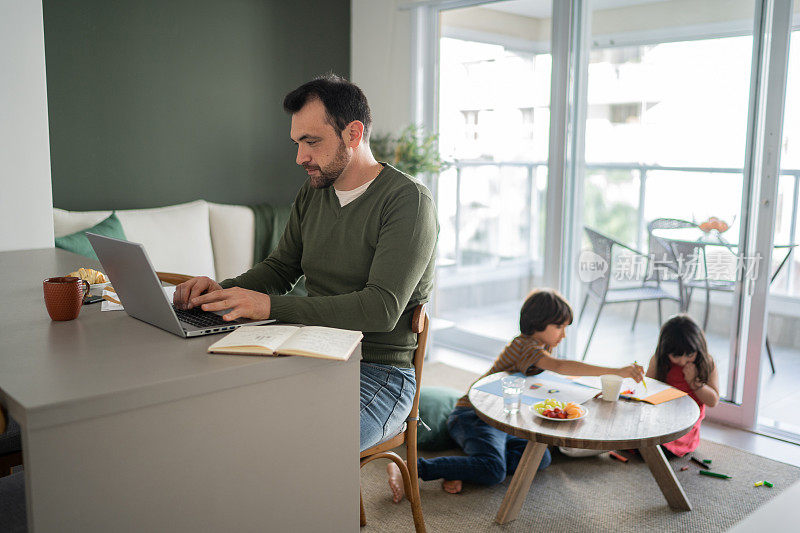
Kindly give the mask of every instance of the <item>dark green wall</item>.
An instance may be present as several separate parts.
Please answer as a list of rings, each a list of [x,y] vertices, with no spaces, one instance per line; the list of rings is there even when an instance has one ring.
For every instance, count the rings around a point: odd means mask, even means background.
[[[350,0],[43,0],[53,194],[55,207],[78,210],[135,208],[164,205],[202,198],[223,203],[289,203],[306,176],[294,162],[296,150],[288,137],[289,121],[281,106],[284,94],[316,75],[330,70],[348,76],[350,68]]]

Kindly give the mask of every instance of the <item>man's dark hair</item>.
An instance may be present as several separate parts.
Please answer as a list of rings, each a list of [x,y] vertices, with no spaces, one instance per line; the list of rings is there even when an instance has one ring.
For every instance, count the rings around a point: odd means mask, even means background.
[[[316,98],[322,102],[326,110],[328,121],[340,135],[348,124],[356,119],[364,124],[364,139],[368,140],[372,121],[370,109],[366,97],[359,87],[344,78],[332,73],[328,73],[304,84],[287,94],[284,99],[283,106],[286,112],[292,114],[300,111],[307,102]]]
[[[520,330],[522,334],[527,335],[543,331],[550,325],[572,324],[573,318],[572,309],[568,303],[557,291],[550,289],[535,289],[527,298],[523,304],[520,314]]]

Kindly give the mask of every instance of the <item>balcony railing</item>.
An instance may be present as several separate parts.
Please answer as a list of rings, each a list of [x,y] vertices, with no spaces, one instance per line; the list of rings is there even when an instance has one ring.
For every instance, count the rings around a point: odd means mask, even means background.
[[[531,264],[540,260],[543,249],[541,220],[534,215],[534,208],[539,212],[546,208],[544,195],[547,166],[546,161],[510,161],[456,160],[454,165],[455,173],[454,197],[443,198],[439,189],[439,175],[435,179],[433,186],[441,212],[446,203],[455,202],[455,210],[450,203],[449,213],[453,213],[454,248],[444,252],[444,260],[439,263],[460,269],[469,265],[464,256],[464,237],[462,233],[464,226],[464,175],[466,170],[481,167],[495,167],[500,178],[503,168],[524,168],[526,177],[524,191],[524,218],[520,226],[525,235],[523,247],[508,262]],[[742,168],[675,166],[665,166],[634,163],[592,163],[585,166],[587,172],[608,171],[628,171],[638,182],[638,205],[634,205],[636,212],[635,242],[629,243],[641,250],[647,249],[647,232],[645,216],[647,198],[648,176],[655,172],[672,172],[702,174],[718,174],[742,175]],[[790,242],[795,244],[797,236],[798,201],[800,197],[800,169],[785,169],[781,171],[782,179],[791,179],[791,194],[783,200],[783,209],[791,209],[788,236]],[[786,292],[792,295],[797,284],[791,268],[786,268],[789,272]],[[787,267],[793,265],[795,252],[792,248]],[[492,250],[485,250],[488,256]]]

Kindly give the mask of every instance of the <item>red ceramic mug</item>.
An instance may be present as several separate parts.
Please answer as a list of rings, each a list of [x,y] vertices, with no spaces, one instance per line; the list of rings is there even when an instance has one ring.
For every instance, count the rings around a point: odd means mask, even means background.
[[[43,281],[43,285],[44,299],[48,313],[53,321],[65,321],[75,319],[79,314],[85,295],[89,293],[90,287],[88,282],[80,278],[71,276],[59,277],[48,278]]]

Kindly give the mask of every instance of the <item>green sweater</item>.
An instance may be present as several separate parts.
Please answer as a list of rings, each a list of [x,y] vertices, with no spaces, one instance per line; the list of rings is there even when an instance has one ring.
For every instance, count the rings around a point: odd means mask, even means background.
[[[342,208],[333,188],[315,189],[306,182],[296,196],[286,228],[276,248],[266,259],[238,277],[221,281],[223,289],[236,286],[271,294],[271,317],[283,322],[351,329],[365,332],[362,347],[363,361],[411,368],[417,336],[410,330],[414,307],[429,300],[432,288],[438,223],[433,198],[426,187],[385,163],[384,168],[362,195]],[[285,295],[304,273],[308,297]]]

